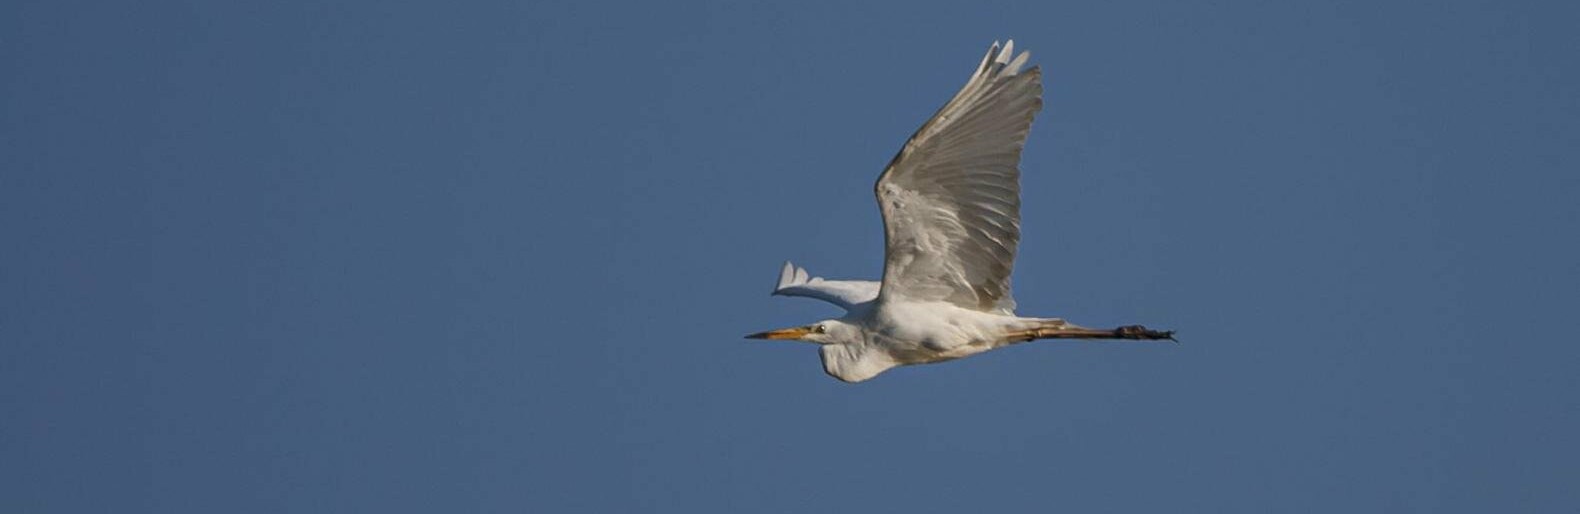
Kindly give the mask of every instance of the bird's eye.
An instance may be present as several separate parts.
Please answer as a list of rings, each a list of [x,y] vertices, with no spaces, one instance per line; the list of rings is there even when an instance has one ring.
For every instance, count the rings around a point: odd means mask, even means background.
[[[820,324],[813,328],[815,332],[820,334],[828,332],[826,325]]]

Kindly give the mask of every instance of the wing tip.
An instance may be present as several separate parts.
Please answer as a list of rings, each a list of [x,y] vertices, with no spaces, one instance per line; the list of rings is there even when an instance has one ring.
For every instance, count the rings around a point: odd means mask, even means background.
[[[990,76],[1013,76],[1021,73],[1022,69],[1030,59],[1031,55],[1029,51],[1022,51],[1017,55],[1015,51],[1015,42],[1012,38],[1004,41],[1001,46],[999,41],[995,40],[979,66],[979,75],[984,74]]]
[[[770,295],[779,295],[784,288],[788,286],[793,279],[794,275],[795,266],[792,262],[787,260],[783,265],[780,272],[779,277],[773,290]]]
[[[798,266],[787,260],[782,267],[775,287],[770,295],[780,295],[787,288],[806,284],[811,281],[809,274],[804,268]]]
[[[1000,49],[1000,43],[996,39],[992,44],[980,63],[977,70],[977,76],[988,72],[990,64],[994,62]]]

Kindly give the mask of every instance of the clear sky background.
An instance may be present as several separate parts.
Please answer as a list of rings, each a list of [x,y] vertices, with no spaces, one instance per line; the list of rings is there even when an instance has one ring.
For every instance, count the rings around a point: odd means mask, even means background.
[[[1580,503],[1580,70],[1580,11],[1569,2],[1469,1],[1370,2],[717,2],[95,2],[10,0],[0,10],[0,512],[1028,512],[1575,512]],[[879,276],[883,239],[870,185],[905,137],[960,86],[992,40],[1010,37],[1046,71],[1045,104],[1024,153],[1024,238],[1014,282],[1021,312],[1095,325],[1138,323],[1180,330],[1181,345],[1038,342],[936,366],[901,368],[854,386],[824,376],[813,346],[742,340],[741,334],[836,316],[833,306],[766,295],[786,258],[836,279]]]

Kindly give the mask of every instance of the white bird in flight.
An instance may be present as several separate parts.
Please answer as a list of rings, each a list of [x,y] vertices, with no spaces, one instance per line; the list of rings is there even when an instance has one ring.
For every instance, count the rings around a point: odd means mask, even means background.
[[[1083,328],[1058,318],[1016,317],[1009,281],[1020,235],[1019,160],[1033,117],[1041,107],[1041,72],[1036,66],[1023,70],[1030,53],[1014,55],[1012,39],[1001,47],[995,41],[965,86],[911,137],[878,178],[875,191],[884,222],[886,251],[882,281],[823,280],[786,261],[773,295],[813,297],[845,308],[846,316],[802,326],[752,334],[747,338],[804,341],[818,344],[826,373],[845,382],[861,382],[897,366],[947,361],[1022,342],[1053,338],[1146,340],[1173,340],[1173,331],[1155,331],[1136,324],[1114,329]]]

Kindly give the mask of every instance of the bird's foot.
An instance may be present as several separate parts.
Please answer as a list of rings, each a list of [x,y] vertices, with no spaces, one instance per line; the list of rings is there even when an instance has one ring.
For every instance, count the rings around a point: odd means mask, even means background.
[[[1130,325],[1115,329],[1114,336],[1119,339],[1138,340],[1167,340],[1177,342],[1174,336],[1175,331],[1166,331],[1152,330],[1140,325]]]

